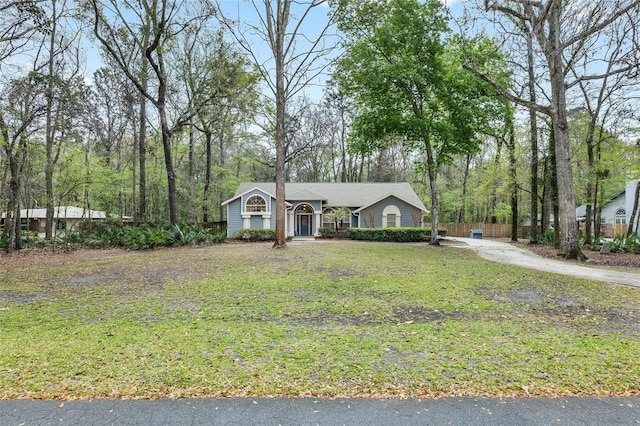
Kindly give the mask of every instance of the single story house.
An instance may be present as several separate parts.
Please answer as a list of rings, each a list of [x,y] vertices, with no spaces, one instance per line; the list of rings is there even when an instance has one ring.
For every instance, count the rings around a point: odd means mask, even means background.
[[[375,228],[386,227],[421,227],[426,208],[409,183],[285,183],[286,215],[286,237],[317,236],[321,227],[334,227],[333,221],[325,215],[334,209],[342,207],[348,208],[352,215],[341,223],[341,227]],[[226,207],[229,238],[238,230],[252,228],[275,229],[276,190],[275,183],[256,183],[246,182],[241,183],[234,196],[221,204]]]
[[[56,206],[54,209],[54,219],[55,223],[54,228],[58,230],[67,230],[76,229],[79,223],[86,220],[106,220],[107,214],[103,211],[91,210],[73,206]],[[32,231],[45,232],[46,224],[46,209],[42,208],[36,209],[23,209],[20,211],[21,221],[23,229],[28,229]],[[2,213],[0,220],[0,227],[4,227],[4,223],[6,214]]]
[[[627,182],[624,190],[618,193],[602,207],[601,216],[601,225],[612,227],[615,225],[627,227],[630,222],[635,200],[635,194],[636,188],[639,182],[635,180]],[[579,222],[584,222],[586,219],[586,205],[581,205],[576,210],[576,215]],[[638,220],[638,215],[636,215],[636,225]]]

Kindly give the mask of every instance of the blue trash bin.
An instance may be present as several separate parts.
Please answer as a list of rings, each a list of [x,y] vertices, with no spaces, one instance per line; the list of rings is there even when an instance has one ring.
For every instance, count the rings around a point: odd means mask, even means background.
[[[469,237],[475,239],[482,239],[483,234],[483,230],[481,229],[472,229],[471,228]]]

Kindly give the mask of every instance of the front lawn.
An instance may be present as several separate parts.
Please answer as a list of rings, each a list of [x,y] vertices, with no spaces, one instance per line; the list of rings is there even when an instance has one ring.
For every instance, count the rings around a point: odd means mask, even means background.
[[[142,398],[205,396],[344,396],[409,397],[453,395],[640,395],[640,290],[516,268],[482,260],[471,251],[459,248],[341,241],[292,245],[284,250],[272,250],[269,244],[231,244],[202,248],[182,248],[102,256],[98,250],[92,260],[63,260],[55,265],[37,266],[36,258],[17,266],[6,256],[0,258],[0,398]]]

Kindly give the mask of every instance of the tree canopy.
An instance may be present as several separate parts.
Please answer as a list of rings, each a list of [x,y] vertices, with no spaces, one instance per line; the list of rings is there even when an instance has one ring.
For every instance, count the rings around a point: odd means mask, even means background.
[[[347,53],[339,61],[335,75],[342,93],[353,99],[356,112],[352,127],[352,146],[357,150],[369,152],[399,140],[416,155],[414,165],[428,177],[431,199],[432,229],[438,229],[438,200],[437,177],[439,166],[449,164],[457,155],[476,153],[481,140],[480,135],[488,132],[496,120],[504,120],[503,106],[492,87],[461,67],[466,56],[483,67],[504,67],[496,46],[489,39],[481,38],[465,42],[459,37],[450,37],[445,10],[439,1],[392,0],[388,2],[340,2],[339,28],[346,34]],[[432,233],[432,243],[437,243],[437,234]],[[493,71],[500,75],[501,69]]]

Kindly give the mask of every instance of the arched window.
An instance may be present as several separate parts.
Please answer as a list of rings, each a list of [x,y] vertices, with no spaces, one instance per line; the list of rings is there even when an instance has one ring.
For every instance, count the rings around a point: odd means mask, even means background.
[[[325,208],[323,211],[323,227],[335,229],[336,225],[335,221],[337,218],[335,213],[339,210],[335,208]],[[339,218],[339,222],[337,225],[339,229],[351,228],[351,211],[347,208],[341,212],[345,214]]]
[[[258,195],[253,195],[247,199],[245,207],[245,212],[266,212],[267,210],[266,200],[262,197]]]
[[[312,214],[315,212],[314,211],[313,207],[308,204],[300,204],[295,210],[296,214]]]
[[[626,222],[626,212],[625,208],[620,208],[616,210],[615,217],[615,223],[618,224],[625,224]]]
[[[398,207],[394,205],[389,205],[384,208],[383,212],[382,223],[382,227],[397,227],[401,226],[401,213]]]

